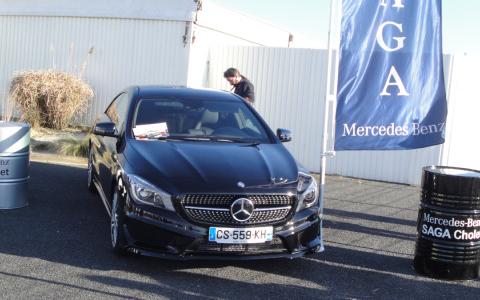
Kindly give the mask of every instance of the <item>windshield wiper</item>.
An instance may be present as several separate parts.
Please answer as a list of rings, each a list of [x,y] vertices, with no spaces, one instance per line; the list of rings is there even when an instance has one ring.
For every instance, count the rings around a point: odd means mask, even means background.
[[[261,141],[253,139],[246,139],[230,137],[224,137],[220,136],[218,137],[214,136],[211,136],[209,137],[213,140],[211,141],[221,142],[225,142],[238,143],[252,145],[257,145],[262,143]]]
[[[159,137],[155,139],[162,140],[173,140],[196,141],[205,141],[216,142],[233,143],[237,143],[248,144],[248,146],[255,146],[259,144],[261,144],[261,142],[257,140],[247,140],[239,138],[209,136],[189,136],[175,135],[171,135],[169,136]]]
[[[246,144],[241,146],[245,147],[255,147],[261,144],[263,144],[259,141],[252,141],[254,142],[244,143]]]
[[[197,141],[209,141],[211,140],[207,137],[193,136],[174,136],[170,135],[170,136],[159,137],[155,139],[162,140],[180,140]]]
[[[172,135],[168,136],[158,137],[154,139],[161,140],[166,140],[189,141],[205,141],[209,142],[213,141],[218,142],[234,142],[229,139],[222,139],[224,138],[218,139],[213,137],[207,136],[173,136]]]

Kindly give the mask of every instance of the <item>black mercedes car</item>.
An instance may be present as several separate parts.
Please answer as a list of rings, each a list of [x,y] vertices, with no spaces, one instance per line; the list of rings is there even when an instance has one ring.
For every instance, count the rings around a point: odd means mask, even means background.
[[[284,257],[291,258],[320,251],[322,247],[317,180],[298,164],[282,143],[292,140],[289,130],[278,129],[275,135],[254,108],[240,97],[228,92],[180,87],[139,86],[128,88],[118,94],[95,124],[89,145],[88,186],[91,192],[98,192],[111,219],[111,244],[116,253],[132,253],[169,258],[190,259],[198,258],[251,259]]]

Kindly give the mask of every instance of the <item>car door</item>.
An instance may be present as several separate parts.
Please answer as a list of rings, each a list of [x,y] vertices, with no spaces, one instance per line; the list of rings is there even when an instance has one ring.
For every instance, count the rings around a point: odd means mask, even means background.
[[[99,158],[98,165],[98,176],[103,189],[108,199],[111,199],[112,184],[114,179],[117,168],[117,153],[119,142],[124,138],[125,126],[128,110],[129,98],[127,93],[121,93],[114,99],[105,112],[105,118],[115,124],[116,132],[119,136],[119,138],[105,136],[99,137],[98,153],[97,157]]]

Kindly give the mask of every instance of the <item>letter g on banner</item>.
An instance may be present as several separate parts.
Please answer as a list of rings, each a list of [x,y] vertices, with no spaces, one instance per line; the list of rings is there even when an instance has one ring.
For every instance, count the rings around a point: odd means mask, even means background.
[[[392,26],[396,28],[402,33],[403,31],[403,25],[395,22],[387,21],[380,25],[380,26],[377,32],[376,38],[377,42],[382,49],[388,52],[393,52],[401,49],[404,48],[404,42],[406,38],[407,37],[393,37],[393,41],[394,40],[398,43],[396,44],[398,45],[393,48],[387,45],[384,39],[384,30],[386,26]]]

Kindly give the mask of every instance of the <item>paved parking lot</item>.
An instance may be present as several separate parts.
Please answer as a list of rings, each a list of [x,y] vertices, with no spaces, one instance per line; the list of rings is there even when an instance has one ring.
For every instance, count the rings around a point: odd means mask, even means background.
[[[420,191],[414,187],[334,177],[327,178],[325,227],[326,252],[303,259],[244,262],[176,262],[140,257],[118,258],[109,249],[109,221],[100,200],[88,193],[85,187],[86,175],[84,168],[35,162],[31,166],[30,204],[28,208],[0,212],[0,297],[14,299],[37,298],[126,298],[131,299],[160,298],[180,298],[184,299],[207,298],[263,299],[268,298],[329,298],[352,299],[378,298],[401,299],[421,298],[430,299],[475,299],[480,291],[480,281],[456,282],[435,281],[417,276],[411,266],[415,237],[415,222]]]

